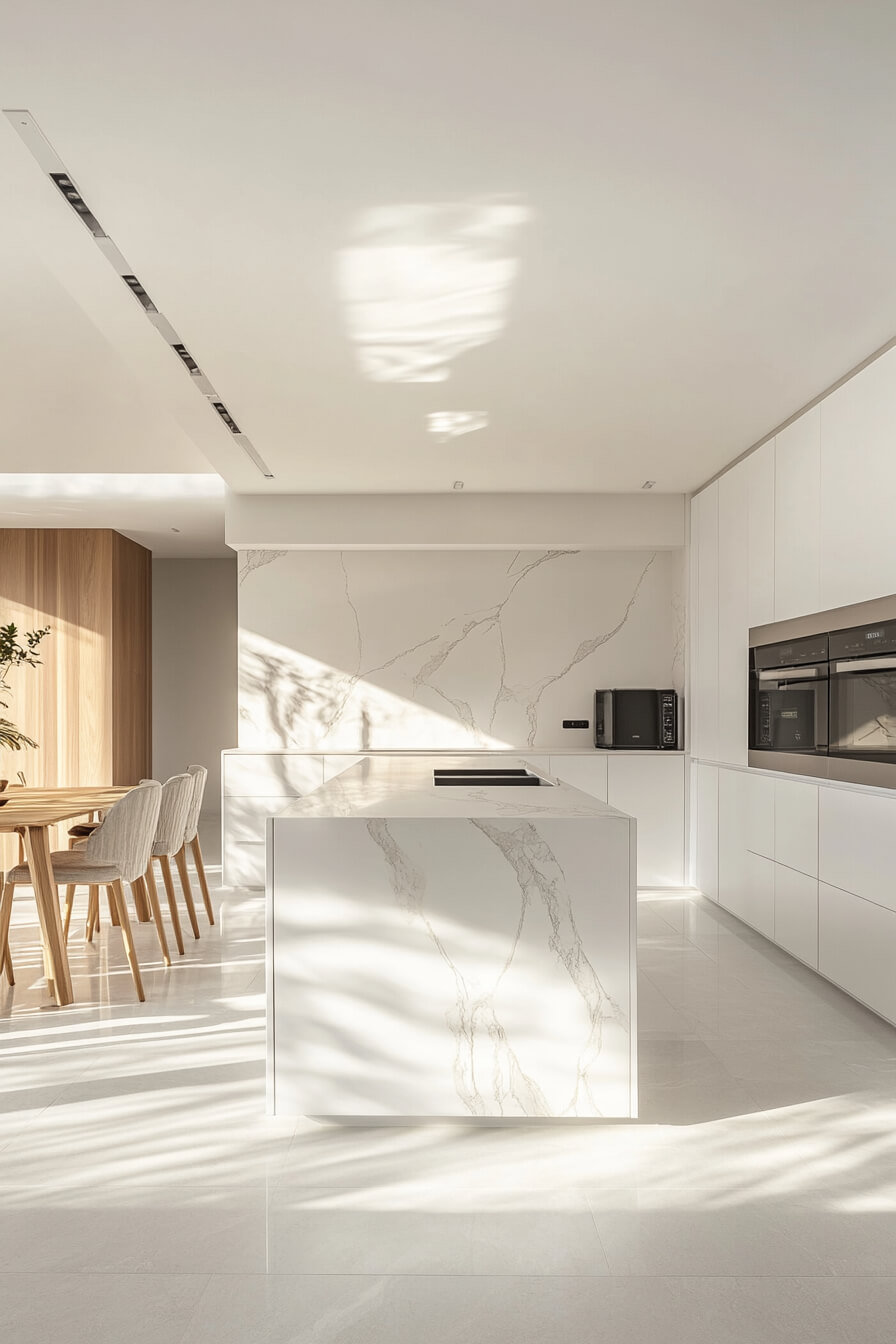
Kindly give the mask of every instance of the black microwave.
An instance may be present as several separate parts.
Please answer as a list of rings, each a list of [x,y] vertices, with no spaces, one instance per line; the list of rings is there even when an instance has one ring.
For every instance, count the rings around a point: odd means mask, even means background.
[[[595,691],[595,747],[602,748],[633,750],[679,750],[680,735],[678,694],[673,690],[637,689],[612,689]]]

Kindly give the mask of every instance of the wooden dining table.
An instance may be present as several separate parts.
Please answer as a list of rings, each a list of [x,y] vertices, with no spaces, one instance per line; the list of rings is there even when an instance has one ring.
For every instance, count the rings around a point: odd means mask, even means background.
[[[51,860],[50,827],[96,811],[106,811],[130,790],[126,786],[89,786],[64,788],[11,787],[0,795],[0,832],[17,833],[22,837],[40,924],[49,987],[59,1007],[73,1003],[71,976],[62,926],[57,888],[54,881]]]

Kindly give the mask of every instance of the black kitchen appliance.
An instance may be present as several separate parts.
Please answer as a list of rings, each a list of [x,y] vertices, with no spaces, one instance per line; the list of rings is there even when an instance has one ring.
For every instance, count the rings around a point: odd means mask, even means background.
[[[634,750],[678,750],[680,735],[678,694],[673,690],[615,688],[595,691],[595,747]]]
[[[896,621],[886,621],[870,626],[861,626],[830,633],[830,734],[829,755],[848,759],[896,763]]]
[[[826,755],[828,750],[828,634],[823,634],[776,644],[759,646],[750,650],[749,745],[751,750],[795,754]]]

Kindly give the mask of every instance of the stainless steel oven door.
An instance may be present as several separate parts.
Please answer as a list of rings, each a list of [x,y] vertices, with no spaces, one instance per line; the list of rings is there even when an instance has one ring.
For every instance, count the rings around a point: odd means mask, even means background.
[[[896,656],[870,657],[836,660],[830,664],[830,736],[829,755],[848,759],[896,763]]]

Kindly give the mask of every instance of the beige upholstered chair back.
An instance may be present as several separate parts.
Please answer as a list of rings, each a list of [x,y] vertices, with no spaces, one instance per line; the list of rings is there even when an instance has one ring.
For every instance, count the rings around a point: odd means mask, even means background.
[[[129,792],[109,809],[103,822],[86,840],[85,857],[90,864],[108,864],[116,867],[124,881],[133,882],[146,871],[157,829],[163,787],[156,781],[144,781]]]
[[[191,800],[193,787],[193,778],[185,773],[170,777],[161,787],[161,803],[155,839],[152,848],[152,855],[159,857],[164,856],[173,857],[183,846],[187,815]]]
[[[188,765],[187,772],[193,779],[193,793],[186,821],[185,842],[189,843],[197,836],[200,815],[208,774],[208,769],[200,765]]]

